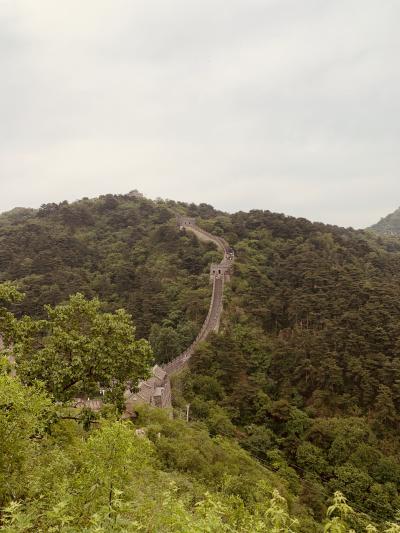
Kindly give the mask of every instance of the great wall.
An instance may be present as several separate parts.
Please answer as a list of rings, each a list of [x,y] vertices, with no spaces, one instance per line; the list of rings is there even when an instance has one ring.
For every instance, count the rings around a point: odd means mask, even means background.
[[[137,391],[131,392],[128,388],[125,392],[125,413],[128,417],[135,409],[135,405],[143,403],[162,408],[172,408],[170,376],[183,369],[201,342],[207,339],[211,332],[218,332],[223,308],[223,301],[224,285],[230,278],[234,261],[234,252],[223,238],[213,235],[197,226],[194,218],[180,216],[178,220],[178,225],[181,230],[190,231],[196,235],[198,239],[204,242],[213,242],[223,254],[223,260],[219,263],[211,263],[210,268],[210,281],[213,285],[212,295],[207,315],[197,336],[190,346],[182,353],[171,361],[161,367],[157,365],[153,367],[151,377],[146,380],[139,382]],[[103,403],[101,399],[75,398],[74,407],[88,407],[95,411],[100,410]],[[0,349],[3,349],[3,341],[0,334]],[[10,362],[14,363],[14,358],[10,356]]]
[[[152,376],[147,380],[139,383],[138,391],[131,393],[127,391],[125,395],[127,413],[133,412],[136,404],[144,403],[163,408],[172,408],[170,376],[183,368],[194,353],[199,343],[205,340],[211,332],[218,332],[223,306],[224,283],[230,279],[234,260],[234,254],[228,243],[223,238],[213,235],[197,226],[194,218],[188,217],[178,217],[178,225],[181,230],[188,230],[195,234],[199,240],[206,242],[213,242],[223,254],[222,262],[210,264],[210,281],[213,285],[212,295],[207,316],[197,337],[187,349],[173,360],[161,367],[156,365],[152,371]]]

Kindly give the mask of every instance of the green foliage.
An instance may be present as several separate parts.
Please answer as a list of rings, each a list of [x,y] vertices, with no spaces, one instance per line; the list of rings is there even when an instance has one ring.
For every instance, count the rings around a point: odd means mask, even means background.
[[[214,404],[221,406],[237,428],[236,433],[243,446],[290,481],[292,489],[298,491],[302,503],[312,508],[315,516],[322,520],[328,496],[334,491],[343,491],[360,512],[368,513],[379,523],[392,519],[400,505],[399,487],[400,441],[400,366],[398,355],[400,328],[398,305],[400,298],[400,246],[398,242],[384,240],[363,232],[322,225],[261,211],[230,215],[214,215],[203,223],[211,232],[220,233],[234,246],[236,252],[235,275],[231,283],[221,333],[199,348],[190,363],[191,375],[182,391],[181,404],[191,402],[193,417],[207,424]],[[214,397],[200,385],[206,378],[216,380]]]
[[[30,387],[23,387],[13,378],[6,377],[0,383],[0,395],[13,393],[18,398],[25,394],[25,401],[37,395],[35,407],[30,413],[15,409],[13,423],[25,431],[17,438],[29,445],[24,450],[24,462],[28,468],[24,473],[21,468],[18,488],[3,494],[3,504],[0,518],[2,529],[8,533],[46,531],[73,533],[82,531],[179,533],[194,532],[222,532],[263,533],[296,531],[299,521],[292,516],[287,500],[282,496],[277,487],[286,492],[272,472],[262,468],[235,444],[221,439],[211,439],[203,428],[170,419],[166,413],[150,409],[140,409],[137,427],[130,422],[102,419],[96,428],[84,433],[76,423],[59,419],[53,423],[49,432],[43,432],[43,426],[36,422],[49,408],[50,400]],[[30,444],[33,433],[42,436]],[[135,429],[142,428],[141,436],[137,436]],[[197,461],[202,455],[206,460]]]
[[[165,202],[155,203],[145,199],[121,195],[106,195],[94,200],[84,199],[78,202],[43,205],[39,210],[14,211],[0,216],[0,281],[16,281],[26,294],[24,301],[15,303],[12,309],[18,317],[26,314],[36,318],[46,317],[43,310],[46,303],[54,306],[66,301],[70,295],[79,292],[89,299],[96,297],[107,303],[107,311],[123,308],[134,317],[138,338],[148,338],[153,325],[172,327],[179,337],[178,351],[195,337],[207,313],[211,289],[206,280],[211,259],[219,256],[213,244],[200,243],[192,234],[179,231],[176,226],[174,210]],[[179,354],[174,352],[168,352],[168,358]]]
[[[19,324],[18,342],[15,347],[18,374],[25,383],[33,383],[37,380],[43,381],[51,394],[58,400],[62,401],[95,391],[100,383],[108,389],[117,390],[121,396],[127,382],[131,382],[132,386],[136,386],[138,380],[148,377],[153,354],[147,341],[135,339],[135,331],[130,316],[123,310],[118,310],[114,313],[105,313],[101,311],[101,303],[96,299],[87,301],[80,293],[70,297],[68,303],[54,307],[46,306],[48,319],[37,321],[26,316]]]
[[[347,504],[347,501],[343,494],[338,491],[334,493],[333,504],[328,508],[327,513],[327,518],[328,520],[324,528],[324,532],[335,533],[345,533],[349,530],[346,522],[348,515],[354,512],[352,508]]]
[[[125,424],[120,422],[102,424],[102,428],[91,435],[83,445],[73,452],[79,452],[79,457],[75,456],[78,467],[78,473],[71,482],[71,490],[74,495],[74,502],[72,508],[84,509],[88,516],[94,514],[99,507],[103,508],[108,506],[111,510],[114,506],[113,497],[129,493],[129,485],[133,483],[139,472],[144,477],[148,468],[155,460],[153,448],[147,440],[134,437],[132,429]]]
[[[18,379],[5,375],[0,375],[0,502],[2,507],[9,498],[19,498],[23,493],[26,476],[34,459],[39,440],[43,437],[50,422],[54,410],[50,401],[39,387],[24,387]]]
[[[15,332],[15,328],[16,322],[13,314],[9,311],[8,306],[11,304],[22,301],[23,295],[17,288],[15,285],[10,282],[3,283],[0,283],[0,331],[3,341],[6,345],[10,343]]]

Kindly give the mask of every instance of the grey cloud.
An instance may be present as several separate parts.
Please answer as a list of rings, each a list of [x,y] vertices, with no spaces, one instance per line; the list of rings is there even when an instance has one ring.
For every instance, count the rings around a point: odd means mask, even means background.
[[[397,65],[400,43],[396,22],[400,14],[400,5],[395,1],[353,0],[325,2],[318,0],[205,0],[201,2],[177,0],[97,0],[58,2],[51,0],[0,0],[0,58],[3,76],[0,88],[0,209],[127,190],[138,187],[151,197],[161,196],[191,201],[205,201],[227,210],[263,208],[343,225],[366,226],[400,204],[399,155],[399,110],[400,70]]]

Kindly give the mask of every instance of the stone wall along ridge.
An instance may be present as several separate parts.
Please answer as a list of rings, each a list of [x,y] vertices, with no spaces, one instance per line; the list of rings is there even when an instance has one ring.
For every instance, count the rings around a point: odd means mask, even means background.
[[[207,242],[213,242],[224,255],[220,263],[213,263],[210,267],[210,279],[213,284],[213,291],[207,316],[196,338],[185,351],[168,363],[159,367],[154,367],[152,377],[140,383],[138,392],[126,395],[127,411],[132,410],[137,403],[148,403],[156,406],[168,408],[172,407],[171,398],[170,376],[183,368],[194,353],[199,343],[207,339],[211,332],[218,332],[221,317],[223,309],[223,301],[224,285],[230,278],[234,261],[234,252],[225,239],[211,234],[198,226],[194,218],[180,216],[177,221],[179,228],[192,232],[201,240]],[[160,369],[163,373],[161,381]],[[156,374],[158,379],[154,378]]]

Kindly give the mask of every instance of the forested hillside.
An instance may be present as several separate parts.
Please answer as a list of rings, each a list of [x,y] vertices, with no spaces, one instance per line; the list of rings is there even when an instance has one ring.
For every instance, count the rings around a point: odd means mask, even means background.
[[[400,208],[383,218],[377,223],[370,227],[370,230],[378,234],[386,235],[391,236],[396,236],[400,235]]]
[[[207,312],[211,290],[208,284],[208,270],[210,262],[219,256],[214,247],[200,242],[190,234],[184,235],[177,229],[174,211],[163,202],[157,204],[143,198],[108,195],[95,200],[85,199],[75,203],[48,204],[37,210],[19,209],[0,215],[0,282],[9,280],[18,281],[20,289],[27,294],[16,310],[18,315],[25,313],[38,317],[43,316],[45,304],[53,305],[65,300],[69,295],[79,291],[88,297],[98,296],[111,310],[121,307],[133,315],[138,337],[150,337],[160,362],[179,354],[195,336]]]
[[[224,319],[223,332],[198,350],[190,365],[190,375],[183,380],[183,395],[192,405],[193,416],[208,422],[210,428],[217,431],[213,413],[216,405],[222,406],[227,414],[226,431],[233,433],[230,422],[236,426],[241,444],[288,479],[303,503],[312,507],[316,517],[323,517],[326,495],[336,489],[345,492],[357,509],[379,520],[393,518],[400,505],[400,363],[399,350],[400,326],[400,242],[386,242],[362,232],[326,226],[267,212],[254,212],[215,217],[203,223],[212,232],[224,234],[237,251],[236,270]]]
[[[22,441],[31,443],[28,459],[17,454],[14,485],[3,493],[3,505],[13,499],[27,499],[27,506],[8,509],[8,531],[23,531],[9,525],[31,519],[40,524],[34,503],[41,491],[33,480],[23,488],[18,483],[36,453],[41,458],[35,471],[46,488],[40,520],[65,530],[109,531],[115,516],[115,531],[282,531],[321,532],[323,522],[333,531],[357,531],[391,531],[396,531],[396,513],[400,506],[400,243],[360,231],[347,230],[263,211],[229,215],[215,211],[211,206],[110,195],[93,200],[47,205],[38,210],[15,210],[0,216],[0,282],[15,280],[27,296],[10,307],[18,319],[25,313],[35,319],[45,319],[44,303],[56,306],[78,291],[88,298],[99,297],[110,322],[120,315],[110,315],[121,306],[133,316],[137,338],[149,338],[158,362],[170,360],[191,342],[206,315],[211,291],[208,281],[209,262],[220,257],[214,246],[201,243],[192,235],[176,228],[176,213],[197,217],[198,224],[214,234],[223,236],[236,250],[235,274],[226,289],[222,329],[199,348],[186,371],[175,378],[173,391],[176,416],[190,404],[190,423],[172,422],[156,412],[142,412],[134,427],[145,427],[150,442],[136,443],[127,456],[119,447],[115,458],[116,494],[110,488],[111,478],[100,484],[98,503],[70,516],[71,528],[67,529],[71,506],[80,509],[92,486],[83,478],[93,468],[105,476],[94,456],[106,454],[107,442],[131,442],[132,428],[113,425],[113,415],[105,413],[102,421],[73,415],[78,421],[58,419],[48,397],[3,380],[4,413],[8,418],[10,393],[21,399],[18,409],[23,410],[24,394],[33,395],[37,411],[26,414],[30,431],[21,429]],[[178,520],[162,530],[162,501],[170,501]],[[58,331],[51,321],[65,313],[65,308],[47,308],[46,332],[51,324],[54,339]],[[49,467],[42,466],[43,442],[55,456]],[[70,477],[57,475],[58,452]],[[127,469],[133,468],[123,497],[119,493]],[[329,522],[324,519],[334,493],[338,492]],[[142,529],[151,513],[155,513],[155,526]],[[50,354],[46,337],[40,353]],[[349,510],[339,493],[344,494],[355,511]],[[254,457],[255,461],[235,446],[235,441]],[[127,525],[137,515],[137,529]],[[34,342],[28,346],[28,355],[38,346]],[[200,496],[207,490],[211,493],[205,500]],[[278,488],[286,503],[273,490]],[[143,462],[146,474],[137,466]],[[60,478],[54,487],[53,476]]]

